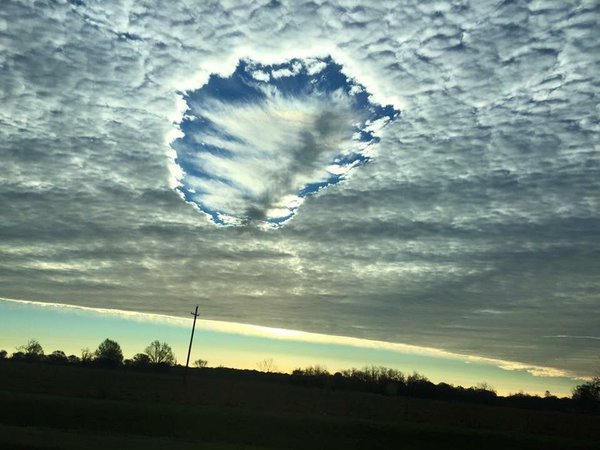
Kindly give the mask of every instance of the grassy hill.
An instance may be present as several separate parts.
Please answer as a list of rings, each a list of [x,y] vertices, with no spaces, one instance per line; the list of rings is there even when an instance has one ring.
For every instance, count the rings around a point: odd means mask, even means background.
[[[223,376],[217,371],[203,370],[192,371],[186,379],[176,373],[154,373],[0,361],[0,449],[246,449],[482,449],[595,449],[600,441],[600,416],[567,412],[527,410],[467,403],[459,403],[295,386],[241,372],[234,376]]]

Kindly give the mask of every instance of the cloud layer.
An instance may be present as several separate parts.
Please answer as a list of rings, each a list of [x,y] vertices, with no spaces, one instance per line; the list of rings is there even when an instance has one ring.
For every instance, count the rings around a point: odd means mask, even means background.
[[[0,296],[179,315],[199,301],[205,318],[404,343],[591,374],[598,370],[598,340],[550,336],[596,336],[600,325],[600,185],[597,18],[600,11],[596,2],[541,1],[526,3],[384,1],[373,4],[346,2],[205,2],[51,1],[34,5],[16,0],[5,2],[0,10],[0,165]],[[323,58],[329,55],[342,66],[345,75],[365,86],[375,103],[394,106],[403,115],[384,128],[376,157],[345,181],[305,200],[301,212],[283,228],[266,232],[252,227],[216,227],[181,200],[175,191],[172,142],[186,107],[178,94],[207,84],[210,74],[231,75],[242,58],[268,66],[300,58]]]

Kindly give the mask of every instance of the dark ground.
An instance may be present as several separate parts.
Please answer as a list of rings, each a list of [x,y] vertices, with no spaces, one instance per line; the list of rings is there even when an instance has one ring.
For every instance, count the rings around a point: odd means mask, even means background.
[[[0,361],[0,449],[112,449],[184,449],[466,449],[600,449],[600,416],[588,414],[529,410],[465,403],[458,403],[294,386],[261,380],[243,373],[235,377],[224,377],[210,371],[193,371],[185,382],[180,375],[66,366],[60,366]]]

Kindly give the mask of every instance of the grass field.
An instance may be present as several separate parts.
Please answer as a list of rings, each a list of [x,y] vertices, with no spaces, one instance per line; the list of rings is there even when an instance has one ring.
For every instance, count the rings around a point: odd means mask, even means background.
[[[7,449],[291,449],[596,449],[600,440],[600,416],[525,410],[459,403],[442,402],[351,392],[340,392],[240,379],[224,379],[212,376],[190,376],[187,381],[175,375],[20,363],[0,361],[0,449]]]

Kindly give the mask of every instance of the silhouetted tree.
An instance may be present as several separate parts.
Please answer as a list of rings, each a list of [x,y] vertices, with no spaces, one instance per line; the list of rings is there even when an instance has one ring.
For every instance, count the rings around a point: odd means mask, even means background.
[[[94,355],[89,348],[86,347],[81,349],[81,355],[80,360],[82,364],[87,365],[91,363],[93,359]]]
[[[143,368],[148,367],[151,363],[151,359],[149,355],[145,353],[138,353],[136,354],[135,354],[131,361],[131,365],[138,368]]]
[[[299,368],[294,370],[292,373],[294,383],[307,386],[330,387],[335,387],[333,384],[333,378],[325,367],[316,365],[314,366],[310,366],[304,369]]]
[[[123,361],[123,354],[119,344],[118,343],[107,338],[101,343],[97,349],[94,354],[95,356],[94,363],[102,366],[111,367],[115,367],[121,365]]]
[[[38,341],[34,339],[30,339],[27,344],[17,347],[17,350],[24,354],[24,359],[31,360],[40,360],[44,356],[44,352],[42,346]]]
[[[384,367],[368,366],[361,369],[354,368],[343,370],[341,374],[342,379],[336,379],[336,387],[344,387],[349,389],[383,393],[387,395],[395,395],[405,391],[406,387],[406,377],[401,371]]]
[[[581,407],[588,409],[596,409],[600,410],[600,377],[596,376],[591,380],[575,387],[572,396],[573,400]]]
[[[77,356],[73,354],[68,356],[68,362],[71,364],[79,364],[81,361],[81,359]]]
[[[173,352],[171,348],[167,343],[163,342],[162,343],[155,339],[145,350],[145,354],[149,357],[149,361],[153,364],[172,365],[176,363],[176,360]]]
[[[481,391],[485,391],[490,392],[495,394],[496,393],[496,389],[492,386],[486,382],[482,382],[478,383],[474,386],[475,390]]]
[[[21,351],[18,351],[13,353],[12,352],[11,359],[17,361],[22,361],[26,359],[25,354],[25,353]]]
[[[47,361],[53,363],[61,364],[65,364],[69,361],[66,355],[63,351],[59,350],[56,350],[47,356]]]
[[[272,358],[267,358],[257,363],[257,366],[260,371],[268,373],[276,371],[277,369]]]
[[[7,351],[5,350],[0,350],[0,359],[5,359],[7,356]]]
[[[310,366],[304,369],[295,369],[292,373],[293,375],[314,376],[328,376],[329,374],[328,370],[324,367],[317,365],[313,365],[315,366]]]
[[[208,367],[207,366],[207,360],[199,359],[197,359],[194,363],[195,367],[200,368]]]

